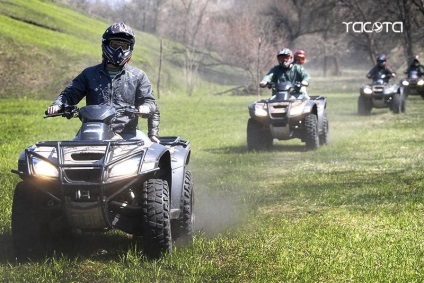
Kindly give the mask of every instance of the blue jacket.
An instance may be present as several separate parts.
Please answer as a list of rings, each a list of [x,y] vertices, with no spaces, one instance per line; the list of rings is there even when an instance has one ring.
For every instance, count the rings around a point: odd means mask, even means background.
[[[148,120],[148,136],[157,136],[159,125],[159,113],[153,93],[152,86],[147,76],[142,70],[126,64],[120,72],[112,79],[105,69],[106,65],[104,60],[102,63],[85,69],[68,85],[51,105],[60,105],[64,104],[71,105],[77,105],[85,96],[86,100],[86,105],[113,105],[117,111],[127,106],[133,106],[137,107],[141,105],[149,106],[151,115]],[[117,133],[128,134],[133,134],[138,127],[138,117],[132,118],[125,116],[120,116],[113,123],[116,129]]]

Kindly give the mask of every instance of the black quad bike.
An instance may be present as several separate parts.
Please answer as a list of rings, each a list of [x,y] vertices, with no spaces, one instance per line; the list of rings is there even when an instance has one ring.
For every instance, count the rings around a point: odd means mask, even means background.
[[[193,210],[194,196],[192,174],[187,168],[190,158],[191,150],[189,142],[173,136],[161,137],[161,143],[152,143],[149,139],[124,140],[111,129],[111,122],[120,115],[137,115],[135,108],[129,108],[119,114],[112,106],[91,105],[80,108],[74,106],[62,107],[62,113],[44,117],[61,116],[69,118],[79,117],[82,123],[80,130],[72,140],[39,142],[25,149],[19,156],[18,169],[11,171],[23,179],[15,187],[12,210],[12,237],[16,256],[26,258],[43,251],[50,242],[65,238],[75,232],[104,232],[114,228],[133,235],[136,241],[140,241],[144,254],[148,257],[156,258],[167,252],[171,252],[174,241],[181,240],[188,241],[192,239],[194,219]]]
[[[282,82],[284,83],[270,84],[267,86],[272,89],[272,97],[254,102],[248,106],[250,117],[247,124],[247,144],[248,150],[260,150],[270,148],[273,144],[273,139],[282,140],[287,140],[297,138],[306,143],[306,148],[312,150],[317,148],[321,145],[329,144],[329,124],[326,110],[327,102],[325,96],[312,96],[305,99],[299,91],[301,86],[300,83]]]
[[[411,71],[406,79],[401,80],[401,87],[406,97],[409,95],[420,95],[424,100],[424,79],[421,74],[418,73],[418,71]]]
[[[405,112],[405,104],[406,97],[401,89],[398,84],[391,84],[385,80],[386,76],[384,74],[380,74],[371,84],[367,84],[363,85],[360,89],[360,94],[358,98],[358,115],[370,115],[372,108],[388,108],[395,114],[397,114]]]

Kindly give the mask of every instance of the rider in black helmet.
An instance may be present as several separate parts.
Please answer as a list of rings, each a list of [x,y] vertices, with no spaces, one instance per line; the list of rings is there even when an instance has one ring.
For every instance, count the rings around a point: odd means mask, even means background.
[[[388,83],[391,77],[396,77],[396,73],[390,69],[387,65],[386,60],[387,62],[387,58],[385,54],[382,54],[378,56],[376,61],[377,61],[376,65],[370,70],[366,76],[368,78],[373,80],[374,81],[378,79],[380,75],[386,75],[383,79],[385,83]]]
[[[60,111],[63,104],[68,105],[77,105],[85,96],[87,105],[112,105],[117,110],[130,106],[134,106],[138,109],[140,113],[149,115],[148,124],[148,136],[152,142],[159,142],[158,136],[159,126],[159,113],[153,93],[152,86],[147,76],[143,71],[128,64],[131,58],[135,43],[135,36],[131,28],[127,25],[123,23],[115,23],[106,29],[102,37],[102,56],[103,60],[100,64],[86,68],[62,92],[47,110],[48,114],[54,114]],[[119,134],[125,139],[138,138],[147,139],[144,133],[138,130],[138,117],[130,118],[127,116],[121,116],[116,119],[112,125],[118,134]]]
[[[424,75],[424,67],[421,63],[420,65],[419,56],[417,55],[415,55],[412,60],[412,61],[405,72],[408,76],[409,79],[411,72],[415,71],[417,73],[418,77],[420,77]]]

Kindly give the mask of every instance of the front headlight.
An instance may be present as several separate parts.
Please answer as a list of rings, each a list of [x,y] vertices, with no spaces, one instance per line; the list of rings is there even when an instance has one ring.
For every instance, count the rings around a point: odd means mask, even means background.
[[[417,83],[418,86],[423,86],[424,84],[424,80],[422,79],[420,79]]]
[[[403,80],[402,83],[403,86],[408,86],[409,84],[410,83],[406,80]]]
[[[372,89],[367,87],[363,89],[364,94],[372,94]]]
[[[255,116],[260,117],[266,117],[268,115],[267,108],[267,104],[263,103],[256,103],[255,108]]]
[[[109,178],[123,177],[135,175],[138,173],[139,163],[140,165],[141,156],[137,156],[137,157],[132,158],[116,164],[111,167],[109,173]]]
[[[57,178],[59,176],[59,172],[57,168],[55,166],[48,162],[34,157],[32,160],[33,164],[34,173],[37,175],[47,177]]]

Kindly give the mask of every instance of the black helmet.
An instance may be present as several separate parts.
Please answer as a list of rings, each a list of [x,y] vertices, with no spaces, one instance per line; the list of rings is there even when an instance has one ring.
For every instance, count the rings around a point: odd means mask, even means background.
[[[292,62],[293,61],[293,57],[292,52],[291,50],[287,48],[282,48],[284,49],[279,50],[277,54],[277,59],[280,65],[281,65],[286,68],[288,68]],[[281,58],[282,60],[279,59]]]
[[[131,28],[127,25],[123,23],[115,23],[106,29],[102,37],[102,50],[103,56],[109,62],[115,66],[122,66],[126,64],[131,58],[135,42],[135,36]]]
[[[377,64],[380,68],[381,67],[385,66],[386,62],[387,59],[385,54],[382,54],[378,56],[377,59]]]

